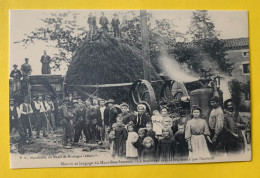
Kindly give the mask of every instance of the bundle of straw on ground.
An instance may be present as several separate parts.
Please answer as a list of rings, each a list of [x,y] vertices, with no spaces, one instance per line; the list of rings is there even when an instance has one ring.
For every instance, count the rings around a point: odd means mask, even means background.
[[[73,57],[70,65],[68,69],[66,77],[66,81],[67,85],[90,85],[113,84],[133,82],[139,79],[143,79],[143,62],[140,51],[133,47],[125,43],[106,34],[100,34],[97,39],[91,42],[90,41],[86,41],[78,48]],[[112,98],[119,102],[127,101],[130,85],[125,87],[118,87],[100,88],[98,93],[98,97],[106,99]],[[157,80],[160,78],[157,74],[154,68],[151,66],[151,80]],[[89,89],[84,88],[84,90],[90,93],[94,91],[96,88]]]

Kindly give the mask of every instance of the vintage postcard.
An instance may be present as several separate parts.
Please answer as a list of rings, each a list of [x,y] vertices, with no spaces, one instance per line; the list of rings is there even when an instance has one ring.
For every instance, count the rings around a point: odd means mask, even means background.
[[[251,128],[250,97],[248,15],[247,11],[176,10],[175,10],[10,10],[10,64],[9,97],[10,142],[10,168],[21,168],[112,166],[158,164],[176,164],[245,161],[251,161]]]

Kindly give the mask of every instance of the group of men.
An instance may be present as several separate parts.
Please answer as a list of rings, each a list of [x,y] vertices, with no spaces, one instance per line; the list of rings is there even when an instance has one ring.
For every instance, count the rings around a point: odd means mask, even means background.
[[[25,97],[28,93],[27,89],[28,91],[29,74],[30,76],[32,72],[32,68],[30,64],[29,63],[29,58],[25,58],[25,63],[21,65],[21,69],[19,71],[18,66],[19,65],[15,64],[13,65],[13,69],[10,74],[10,78],[11,77],[13,82],[12,85],[12,91],[14,94],[15,95],[19,95],[23,94]],[[44,53],[40,60],[42,64],[42,74],[51,74],[50,64],[52,60],[51,59],[49,55],[47,55],[47,51],[45,50],[44,49]]]
[[[211,103],[212,109],[209,116],[208,121],[209,128],[211,137],[213,144],[209,144],[209,149],[214,153],[219,153],[240,152],[245,150],[246,141],[250,141],[247,136],[248,133],[249,135],[251,130],[250,127],[250,122],[244,119],[241,115],[235,108],[231,99],[225,101],[223,109],[220,105],[219,98],[215,96],[211,98]]]
[[[55,130],[57,125],[59,125],[58,121],[57,112],[55,112],[55,109],[57,109],[59,104],[57,101],[52,102],[51,97],[52,96],[46,95],[44,101],[42,95],[39,95],[36,100],[36,97],[33,97],[31,103],[29,98],[25,97],[23,102],[19,105],[19,104],[14,102],[16,101],[12,98],[10,98],[10,109],[9,107],[10,113],[10,132],[11,134],[13,128],[15,128],[20,135],[22,139],[27,140],[25,139],[32,138],[32,130],[36,130],[36,138],[40,138],[40,131],[41,129],[43,133],[43,137],[47,137],[47,129],[48,127],[51,131]]]
[[[22,92],[26,94],[27,92],[27,87],[26,87],[28,83],[29,77],[30,74],[31,76],[32,69],[30,64],[29,63],[29,58],[25,58],[25,63],[21,65],[21,70],[18,69],[18,65],[14,64],[13,66],[13,70],[11,71],[10,76],[13,80],[12,89],[13,92],[19,95]],[[21,90],[23,87],[24,91],[21,91]]]
[[[93,35],[95,35],[97,31],[98,27],[97,28],[96,16],[91,13],[90,12],[87,23],[89,24],[89,36],[92,41],[93,39]],[[112,30],[113,28],[114,37],[119,37],[120,35],[120,31],[119,27],[120,23],[118,14],[113,14],[113,18],[111,22]],[[101,24],[101,29],[103,33],[108,33],[109,31],[109,27],[108,29],[109,22],[107,18],[104,13],[105,12],[101,12],[101,16],[99,22],[100,26]]]

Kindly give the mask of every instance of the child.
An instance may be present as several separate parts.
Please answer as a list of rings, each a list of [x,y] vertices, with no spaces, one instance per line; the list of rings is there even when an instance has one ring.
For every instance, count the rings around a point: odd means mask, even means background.
[[[157,137],[154,131],[153,130],[153,124],[150,122],[149,121],[146,125],[146,131],[147,129],[146,135],[147,137],[151,137],[153,140],[156,147],[158,142]]]
[[[115,130],[115,147],[116,155],[120,157],[127,155],[126,154],[126,142],[128,135],[127,131],[124,124],[123,125],[123,121],[122,117],[117,117],[117,128]]]
[[[126,143],[126,156],[127,158],[131,158],[135,159],[139,157],[138,156],[137,148],[135,148],[133,144],[137,142],[138,138],[138,135],[134,130],[133,124],[129,124],[128,126],[127,124],[128,134],[128,135]]]
[[[162,131],[163,125],[162,127],[163,117],[159,114],[161,113],[157,110],[154,110],[153,113],[153,115],[151,119],[152,119],[153,126],[153,130],[154,130],[157,136],[158,137],[160,137],[162,135]]]
[[[110,152],[112,157],[115,157],[116,154],[115,149],[115,131],[117,127],[117,123],[115,123],[112,125],[112,129],[109,134],[110,148]]]
[[[178,130],[175,134],[174,136],[175,150],[175,158],[187,158],[188,156],[189,151],[188,150],[188,145],[185,139],[185,130],[184,132],[185,125],[183,124],[179,124],[178,126]]]
[[[171,161],[173,160],[174,152],[174,143],[173,139],[171,135],[171,132],[169,128],[163,128],[162,133],[163,138],[159,140],[158,145],[157,152],[158,158],[162,161]]]
[[[130,123],[128,122],[133,122],[134,118],[134,116],[130,113],[129,112],[129,108],[128,104],[124,103],[123,102],[120,106],[122,113],[120,114],[120,118],[121,116],[123,120],[123,124],[127,125],[128,124]]]
[[[134,145],[137,149],[138,155],[139,160],[141,158],[142,150],[144,149],[143,142],[143,141],[146,136],[146,130],[143,128],[142,128],[138,130],[138,134],[139,136],[137,142],[134,143]]]
[[[148,136],[147,138],[146,136],[143,142],[144,149],[143,150],[141,155],[141,159],[142,161],[147,160],[153,160],[155,157],[155,153],[154,140],[150,137]]]

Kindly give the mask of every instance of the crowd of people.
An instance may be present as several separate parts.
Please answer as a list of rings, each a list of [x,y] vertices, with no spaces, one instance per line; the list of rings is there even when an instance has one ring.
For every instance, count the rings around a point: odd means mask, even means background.
[[[225,109],[223,111],[218,97],[212,97],[211,100],[212,109],[208,118],[201,118],[202,109],[197,106],[192,106],[191,118],[183,117],[172,118],[169,114],[167,106],[161,106],[160,111],[154,110],[152,116],[147,112],[146,105],[140,103],[137,107],[137,111],[130,113],[128,103],[122,103],[116,107],[113,99],[105,100],[96,98],[83,100],[76,92],[73,94],[71,93],[61,101],[56,97],[52,102],[52,97],[48,95],[44,96],[40,95],[33,97],[31,103],[28,97],[25,97],[23,103],[17,106],[13,98],[10,99],[10,134],[14,127],[25,141],[34,137],[31,130],[36,130],[36,138],[41,137],[41,131],[43,137],[48,137],[47,131],[53,132],[58,128],[62,128],[62,144],[64,148],[70,149],[82,139],[87,143],[95,143],[101,145],[106,142],[110,145],[111,156],[115,157],[146,161],[151,160],[172,161],[179,158],[186,159],[191,159],[210,158],[218,154],[222,154],[242,153],[245,149],[245,137],[242,133],[248,125],[238,112],[235,111],[232,100],[225,101]]]

